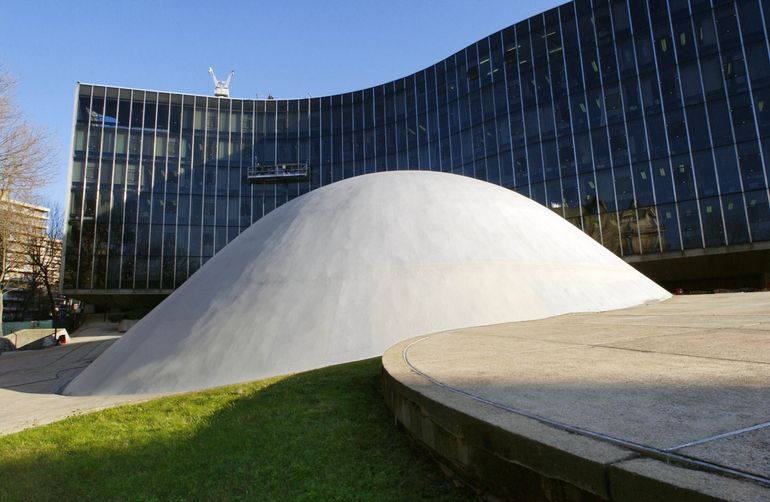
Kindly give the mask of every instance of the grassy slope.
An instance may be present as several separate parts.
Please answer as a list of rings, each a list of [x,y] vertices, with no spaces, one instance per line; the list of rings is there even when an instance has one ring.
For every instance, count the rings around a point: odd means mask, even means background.
[[[122,499],[143,500],[165,499],[330,500],[466,500],[471,494],[456,489],[429,460],[412,449],[406,436],[396,429],[384,405],[379,386],[379,360],[373,359],[279,378],[170,397],[136,405],[125,406],[78,417],[0,438],[0,500]]]

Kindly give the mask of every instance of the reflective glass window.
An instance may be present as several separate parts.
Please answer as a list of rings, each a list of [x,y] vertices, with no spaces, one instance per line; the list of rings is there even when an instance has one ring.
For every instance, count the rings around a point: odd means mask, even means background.
[[[725,240],[723,224],[719,198],[714,197],[700,200],[700,205],[704,240],[707,247],[718,246],[725,245]]]
[[[689,133],[690,148],[695,151],[704,149],[710,147],[710,138],[707,117],[703,105],[701,104],[686,108],[686,116]]]
[[[722,202],[727,240],[728,245],[739,244],[748,242],[749,238],[743,194],[723,195]]]
[[[701,197],[713,196],[718,194],[718,189],[712,154],[711,150],[706,150],[693,153],[694,167],[693,171],[697,182],[698,194]]]
[[[660,242],[662,250],[664,251],[681,249],[678,218],[675,204],[663,204],[658,206],[658,220],[660,227],[661,238]]]
[[[770,239],[770,209],[768,205],[768,190],[760,191],[747,191],[745,195],[746,204],[752,239],[756,241],[759,240],[766,240]]]
[[[654,196],[652,182],[649,165],[647,162],[638,162],[631,165],[635,189],[635,199],[638,206],[650,206],[654,204]]]
[[[680,225],[682,241],[684,249],[701,248],[702,246],[698,206],[695,201],[683,201],[678,204],[679,211]]]
[[[752,141],[743,143],[737,145],[739,165],[743,183],[743,189],[747,191],[764,188],[766,184],[765,182],[761,156],[759,151],[759,147],[757,141]]]
[[[724,146],[715,149],[714,151],[720,188],[723,194],[741,192],[741,185],[735,153],[734,146]]]

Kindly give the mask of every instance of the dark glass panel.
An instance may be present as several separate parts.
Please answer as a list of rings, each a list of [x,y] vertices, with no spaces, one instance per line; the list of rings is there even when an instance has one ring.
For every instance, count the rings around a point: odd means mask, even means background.
[[[698,207],[696,201],[684,201],[679,203],[679,209],[680,225],[683,245],[685,249],[702,248],[702,243]]]
[[[161,269],[161,256],[151,256],[148,261],[148,289],[160,289]]]
[[[597,214],[597,206],[596,202],[597,194],[595,178],[593,173],[580,173],[578,176],[578,181],[583,207],[584,205],[584,214],[588,213]]]
[[[745,48],[746,54],[746,61],[748,64],[748,71],[753,89],[755,93],[758,88],[767,86],[770,82],[770,58],[769,60],[766,46],[764,42],[755,43]]]
[[[559,160],[555,140],[549,140],[543,142],[541,146],[543,158],[544,175],[546,180],[551,179],[558,179],[559,175]]]
[[[671,65],[661,69],[659,74],[661,94],[665,110],[668,111],[681,107],[681,98],[678,72],[675,66]]]
[[[631,25],[627,6],[625,0],[611,2],[611,9],[612,21],[616,38],[626,35],[630,35]]]
[[[640,119],[636,119],[628,122],[627,124],[628,138],[627,137],[629,155],[632,162],[636,162],[646,160],[648,159],[644,121]]]
[[[211,225],[207,225],[202,228],[202,256],[212,256],[214,251],[214,231],[215,227]]]
[[[144,256],[137,256],[134,266],[134,288],[139,289],[147,289],[147,281],[148,261],[148,257]]]
[[[625,120],[641,117],[642,113],[642,105],[641,98],[638,91],[638,84],[637,79],[634,77],[623,81],[621,85],[625,115]]]
[[[83,219],[86,220],[87,219],[93,221],[96,211],[96,192],[95,188],[91,187],[86,187],[86,188],[83,200]]]
[[[554,109],[556,133],[559,136],[568,136],[572,134],[570,115],[570,109],[568,99],[566,95],[559,96],[554,103]]]
[[[697,61],[690,61],[680,65],[679,70],[681,78],[682,91],[685,104],[689,105],[703,102],[703,95],[701,89],[700,73]]]
[[[527,196],[529,196],[529,184],[528,167],[525,149],[517,149],[513,151],[514,173],[514,180],[517,190]]]
[[[751,232],[751,236],[754,241],[765,241],[770,240],[770,209],[768,205],[768,190],[762,190],[760,191],[747,191],[745,195],[746,205]]]
[[[744,42],[745,43],[756,40],[758,41],[763,40],[765,36],[762,24],[762,18],[757,0],[743,0],[736,2],[738,10],[740,27]]]
[[[740,42],[738,26],[733,1],[727,4],[718,6],[714,9],[714,15],[717,29],[717,33],[722,51],[728,48],[737,46]]]
[[[693,153],[694,167],[693,171],[696,179],[699,197],[705,197],[718,195],[718,189],[711,149]]]
[[[764,164],[765,172],[766,179],[770,180],[770,137],[767,137],[760,140],[761,148],[763,155]]]
[[[707,117],[702,104],[686,108],[686,115],[689,134],[690,147],[694,151],[705,149],[710,147],[710,138]]]
[[[679,226],[676,208],[673,204],[658,205],[657,212],[661,235],[661,247],[663,251],[676,250],[682,249],[679,234]]]
[[[187,257],[177,257],[175,261],[175,265],[176,269],[175,272],[175,287],[179,287],[187,278],[188,261]]]
[[[202,239],[203,227],[198,225],[196,226],[191,226],[189,230],[189,254],[191,257],[196,256],[200,256],[201,254]]]
[[[609,85],[605,85],[604,92],[605,111],[607,116],[607,123],[612,124],[621,122],[624,120],[623,111],[623,101],[620,89],[617,84],[611,84]]]
[[[544,174],[541,153],[539,145],[535,143],[536,144],[528,144],[526,149],[527,159],[529,170],[529,177],[530,185],[544,180]],[[542,200],[537,201],[545,204],[544,197]]]
[[[217,226],[215,229],[215,246],[214,253],[218,253],[227,243],[227,227],[221,226]]]
[[[734,97],[741,93],[748,92],[748,81],[744,62],[743,53],[741,48],[734,48],[732,49],[723,50],[722,66],[724,79],[730,96]]]
[[[163,224],[153,224],[149,226],[150,234],[150,239],[149,256],[157,256],[161,254],[163,250]]]
[[[621,123],[610,126],[608,129],[610,137],[609,142],[612,161],[614,166],[625,164],[629,162],[627,139],[625,129],[625,125]]]
[[[636,53],[636,65],[640,74],[646,72],[655,71],[655,58],[653,52],[654,48],[648,34],[637,35],[634,38],[634,42]]]
[[[587,133],[579,133],[574,136],[574,145],[576,157],[578,172],[583,173],[589,173],[593,171],[593,159],[591,149],[590,138]]]
[[[684,119],[684,115],[681,109],[670,112],[666,115],[667,129],[669,144],[669,149],[671,154],[680,154],[688,152],[690,148],[689,147],[687,133],[687,127]]]
[[[732,99],[730,103],[731,107],[731,114],[735,138],[737,142],[745,141],[756,138],[756,131],[754,121],[752,104],[748,95],[744,94]]]
[[[521,92],[521,101],[523,107],[536,106],[536,90],[535,79],[531,67],[525,67],[520,64],[519,71],[519,80]]]
[[[719,198],[714,197],[700,200],[700,205],[703,228],[703,236],[707,247],[721,246],[726,245],[720,203]]]
[[[652,180],[650,174],[650,165],[646,162],[640,162],[632,164],[632,169],[635,188],[635,198],[637,206],[650,206],[654,204],[654,197],[652,184]]]
[[[635,207],[633,185],[631,170],[629,166],[624,166],[614,169],[615,187],[617,202],[617,206],[619,210],[631,209]]]
[[[572,95],[571,98],[572,126],[575,133],[589,130],[588,129],[588,110],[585,99],[582,95],[578,94],[579,95]]]
[[[658,204],[673,202],[674,200],[674,194],[673,185],[670,174],[670,167],[668,159],[653,160],[651,164],[653,183],[655,189],[656,197]]]
[[[695,198],[696,191],[695,189],[692,170],[690,163],[690,159],[688,155],[679,155],[681,156],[672,157],[671,162],[673,167],[674,181],[677,198],[680,201],[687,200]]]
[[[603,129],[595,129],[591,131],[591,144],[593,147],[593,153],[594,169],[598,170],[602,169],[606,169],[610,167],[610,155],[609,146],[607,142],[607,130]]]
[[[709,100],[707,103],[710,123],[715,125],[711,129],[712,146],[719,146],[729,144],[733,142],[733,136],[729,125],[731,121],[725,100],[721,99],[719,100]]]
[[[565,176],[575,173],[575,153],[571,136],[564,136],[559,138],[558,143],[558,159],[561,170],[561,174]]]
[[[741,185],[735,153],[733,146],[725,146],[714,149],[719,183],[722,194],[741,192]]]
[[[727,238],[728,245],[745,243],[749,241],[748,229],[743,198],[742,194],[734,194],[730,195],[723,195],[722,200]]]
[[[614,187],[613,174],[611,170],[606,169],[596,172],[596,177],[598,197],[600,202],[600,206],[611,212],[615,211],[617,207]]]
[[[174,257],[172,256],[163,256],[161,262],[161,276],[160,287],[163,289],[173,289],[175,284],[174,279],[174,270],[175,272]]]
[[[547,104],[543,104],[538,107],[540,134],[541,141],[542,140],[553,138],[555,133],[554,118],[552,105],[549,103]]]
[[[720,62],[718,56],[708,56],[700,60],[703,87],[709,102],[715,99],[724,99],[723,79]]]
[[[640,74],[639,81],[641,92],[642,103],[646,114],[660,113],[660,105],[661,101],[657,75],[653,72],[648,72],[644,74]]]
[[[590,126],[592,128],[597,128],[606,125],[606,117],[604,111],[604,102],[602,90],[597,88],[587,91],[587,101],[589,114]]]
[[[692,21],[694,29],[695,39],[701,57],[705,54],[714,53],[717,49],[717,41],[715,29],[711,11],[707,10],[700,12],[695,12],[695,7]]]
[[[93,279],[92,288],[97,289],[104,289],[106,284],[107,262],[107,255],[96,255],[93,260],[94,267],[93,272]]]
[[[620,73],[623,78],[632,76],[637,73],[637,68],[634,50],[634,40],[629,36],[616,40],[616,52]]]
[[[500,165],[498,157],[495,153],[492,155],[488,156],[485,160],[487,176],[487,180],[492,183],[500,185],[502,177]]]
[[[539,182],[531,185],[530,188],[530,198],[542,205],[546,205],[545,187],[544,182]]]
[[[738,153],[738,160],[743,182],[743,189],[747,191],[765,188],[766,184],[759,147],[756,141],[741,143],[737,145]]]
[[[696,57],[696,43],[689,16],[676,17],[672,22],[673,28],[674,42],[679,63],[692,60]],[[683,3],[686,5],[686,1]]]
[[[574,175],[567,175],[562,178],[562,195],[561,199],[566,208],[579,208],[580,206],[581,200],[578,187],[578,178]],[[575,212],[579,215],[579,210]]]
[[[217,197],[214,204],[215,221],[217,225],[227,225],[227,197]],[[205,213],[204,218],[205,220]]]

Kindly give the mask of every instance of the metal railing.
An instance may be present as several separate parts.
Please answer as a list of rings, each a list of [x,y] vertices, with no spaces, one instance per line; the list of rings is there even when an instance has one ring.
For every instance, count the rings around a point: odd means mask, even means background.
[[[290,181],[307,179],[309,170],[307,164],[292,163],[294,164],[283,163],[285,164],[267,165],[256,165],[247,168],[247,179],[252,182]]]

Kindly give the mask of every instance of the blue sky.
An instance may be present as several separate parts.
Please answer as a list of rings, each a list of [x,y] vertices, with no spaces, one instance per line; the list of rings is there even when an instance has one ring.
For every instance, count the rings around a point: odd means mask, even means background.
[[[467,0],[309,1],[301,0],[152,2],[148,1],[63,1],[5,0],[0,21],[0,65],[17,80],[16,100],[28,118],[49,132],[58,175],[43,192],[43,203],[64,202],[75,81],[210,95],[213,88],[206,69],[211,65],[222,79],[231,68],[237,72],[231,85],[231,96],[245,98],[273,96],[280,98],[329,95],[368,87],[410,74],[446,57],[485,36],[525,18],[565,2],[561,0]]]

